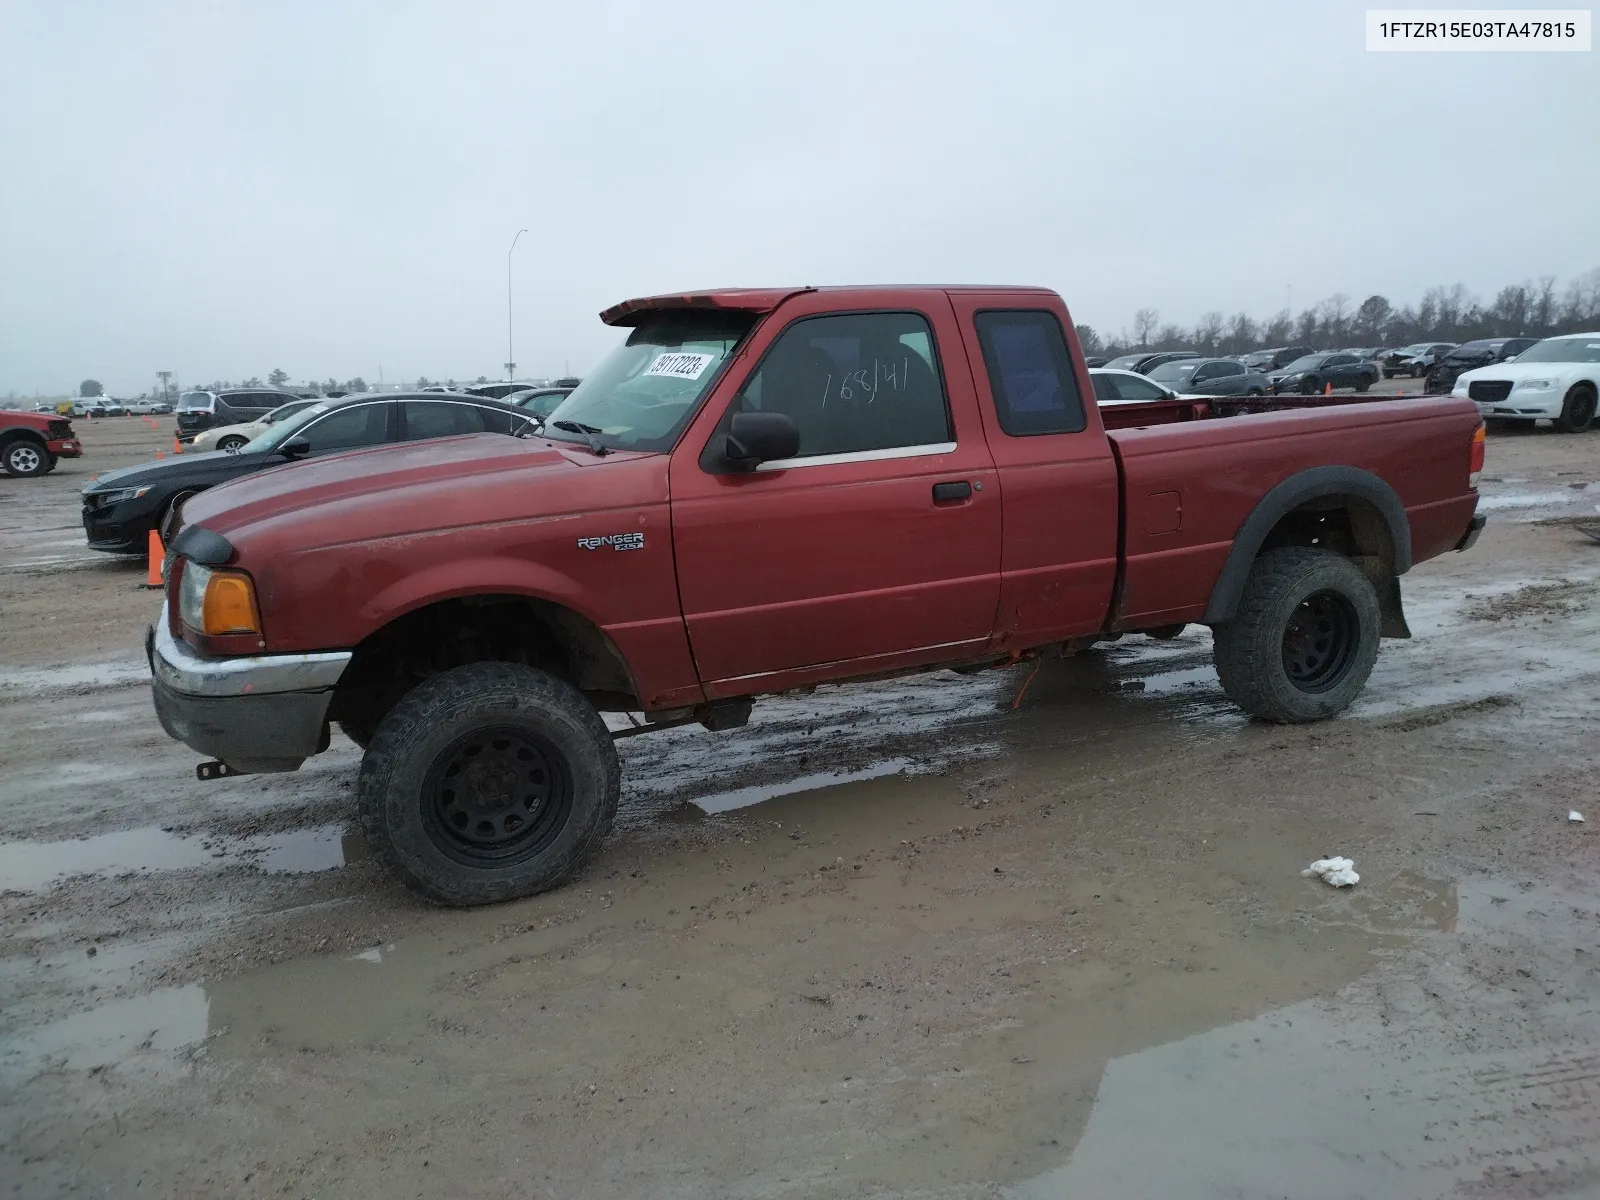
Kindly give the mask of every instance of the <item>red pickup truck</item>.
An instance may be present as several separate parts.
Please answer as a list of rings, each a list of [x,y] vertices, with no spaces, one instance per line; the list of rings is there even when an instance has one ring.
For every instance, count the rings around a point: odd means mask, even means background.
[[[55,414],[0,410],[0,468],[10,475],[23,477],[44,475],[53,470],[60,458],[76,458],[82,454],[82,449],[69,420]]]
[[[1407,637],[1398,578],[1416,562],[1473,544],[1484,431],[1474,404],[1450,398],[1339,404],[1218,419],[1196,402],[1099,411],[1064,302],[1047,289],[871,287],[716,291],[630,300],[600,314],[627,337],[530,438],[470,436],[354,453],[259,474],[190,499],[171,540],[165,614],[148,637],[156,709],[168,734],[215,758],[200,774],[292,770],[329,744],[331,721],[365,749],[358,789],[361,820],[376,849],[412,887],[446,904],[477,904],[532,893],[570,876],[610,825],[619,799],[619,764],[603,711],[644,713],[643,731],[696,722],[716,730],[745,724],[755,696],[836,681],[1073,653],[1125,633],[1171,636],[1190,621],[1212,626],[1221,685],[1244,710],[1269,721],[1308,722],[1341,712],[1367,681],[1382,636]]]

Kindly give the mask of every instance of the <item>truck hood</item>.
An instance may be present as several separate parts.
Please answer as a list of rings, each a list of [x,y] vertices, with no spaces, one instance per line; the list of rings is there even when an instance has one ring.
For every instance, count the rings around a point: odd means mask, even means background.
[[[550,440],[485,433],[394,445],[315,459],[265,471],[195,496],[184,508],[184,524],[201,524],[239,544],[263,537],[302,549],[540,515],[541,511],[558,512],[606,506],[602,498],[610,467],[657,456],[615,451],[601,458]]]

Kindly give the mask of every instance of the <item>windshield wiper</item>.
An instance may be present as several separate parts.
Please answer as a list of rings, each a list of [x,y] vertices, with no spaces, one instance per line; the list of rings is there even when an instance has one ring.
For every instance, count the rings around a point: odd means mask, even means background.
[[[583,437],[590,450],[597,456],[603,456],[609,452],[608,448],[594,436],[602,432],[600,428],[570,420],[560,420],[549,423],[554,428],[569,432],[576,433]]]

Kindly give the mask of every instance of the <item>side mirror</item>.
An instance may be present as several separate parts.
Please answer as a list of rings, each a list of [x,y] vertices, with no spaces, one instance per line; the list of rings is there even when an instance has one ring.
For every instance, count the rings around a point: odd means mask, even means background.
[[[743,412],[733,415],[726,441],[725,458],[736,470],[753,471],[760,463],[791,458],[798,454],[800,447],[800,434],[794,420],[785,413]]]
[[[308,439],[302,436],[296,436],[288,439],[277,448],[278,452],[286,458],[292,461],[311,453],[312,447]]]

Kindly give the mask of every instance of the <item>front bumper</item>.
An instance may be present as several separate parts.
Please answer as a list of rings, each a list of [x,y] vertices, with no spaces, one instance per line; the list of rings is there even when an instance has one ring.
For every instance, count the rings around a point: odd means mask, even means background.
[[[1554,393],[1555,399],[1544,402],[1530,398],[1553,394],[1549,392],[1535,392],[1519,394],[1513,391],[1505,400],[1496,402],[1476,401],[1480,415],[1487,418],[1536,419],[1542,417],[1553,419],[1561,415],[1563,400],[1559,393]]]
[[[329,737],[326,715],[336,685],[352,656],[349,651],[205,658],[171,636],[164,613],[147,633],[146,650],[152,673],[152,693],[157,716],[168,735],[240,772],[293,771],[308,757],[327,748]]]
[[[50,454],[59,458],[79,458],[83,453],[81,443],[75,438],[47,441],[47,448]]]
[[[86,503],[81,512],[88,548],[113,553],[147,553],[149,532],[155,528],[161,512],[159,503],[148,503],[144,497],[92,508]]]

